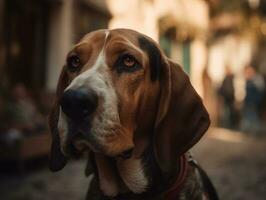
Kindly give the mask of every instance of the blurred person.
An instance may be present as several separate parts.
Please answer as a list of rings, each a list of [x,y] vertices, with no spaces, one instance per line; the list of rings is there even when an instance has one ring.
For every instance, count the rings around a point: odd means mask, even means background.
[[[49,115],[50,111],[52,108],[54,104],[55,94],[56,93],[52,92],[44,91],[46,92],[41,92],[38,98],[38,104],[39,102],[38,108],[39,106],[39,110],[43,116],[47,117]]]
[[[7,112],[7,105],[5,97],[3,91],[0,91],[0,122],[1,120],[0,127],[0,144],[3,148],[4,145],[12,145],[21,138],[21,136],[18,130],[14,129],[10,126],[10,123],[9,118]]]
[[[253,66],[246,66],[244,70],[244,74],[246,81],[246,95],[244,99],[242,111],[242,113],[241,130],[248,133],[259,133],[262,129],[262,125],[261,120],[259,116],[259,107],[261,103],[263,97],[265,86],[265,84],[263,76],[259,74]]]
[[[235,106],[235,90],[233,82],[234,82],[234,75],[231,70],[229,66],[226,66],[225,71],[226,69],[226,74],[224,79],[219,90],[219,94],[222,99],[223,105],[222,122],[221,122],[223,127],[224,126],[226,128],[230,128],[231,129],[236,128],[237,122],[237,112]]]
[[[22,132],[24,136],[31,134],[35,134],[40,132],[45,129],[44,121],[45,121],[42,116],[38,110],[36,105],[34,101],[29,94],[28,90],[27,89],[23,84],[19,83],[13,87],[13,88],[11,92],[11,96],[10,100],[7,105],[6,111],[7,115],[7,119],[9,123],[11,129],[15,129]]]

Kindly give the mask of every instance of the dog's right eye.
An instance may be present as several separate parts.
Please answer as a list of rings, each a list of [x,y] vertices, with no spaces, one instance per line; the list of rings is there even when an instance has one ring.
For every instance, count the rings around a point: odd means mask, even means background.
[[[81,61],[78,55],[72,55],[68,57],[67,62],[67,66],[69,71],[74,72],[78,71],[80,69],[81,65]]]

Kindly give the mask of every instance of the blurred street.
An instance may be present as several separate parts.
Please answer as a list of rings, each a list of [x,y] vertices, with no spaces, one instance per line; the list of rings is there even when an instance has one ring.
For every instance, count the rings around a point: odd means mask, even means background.
[[[193,152],[198,161],[207,172],[217,189],[220,196],[221,200],[265,200],[266,194],[266,174],[265,170],[266,166],[266,159],[265,155],[266,149],[266,137],[257,137],[244,135],[244,134],[223,129],[214,128],[210,130],[208,136],[202,139],[195,147]]]
[[[266,168],[266,160],[265,156],[266,146],[266,137],[255,137],[247,136],[241,133],[225,130],[227,129],[212,128],[209,132],[195,147],[193,151],[194,155],[210,176],[216,187],[222,200],[264,200],[266,195],[266,173],[264,169]],[[9,175],[8,178],[1,178],[0,200],[48,200],[52,199],[63,200],[83,200],[90,180],[84,176],[85,160],[80,161],[72,161],[62,172],[56,173],[51,173],[47,168],[43,168],[37,172],[31,172],[27,174],[19,176],[15,175]]]

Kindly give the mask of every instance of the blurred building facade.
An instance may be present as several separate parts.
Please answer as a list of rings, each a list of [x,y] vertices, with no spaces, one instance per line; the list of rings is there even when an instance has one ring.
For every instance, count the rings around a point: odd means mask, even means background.
[[[22,82],[32,89],[36,90],[42,88],[49,90],[54,90],[56,85],[60,70],[64,62],[65,56],[73,44],[86,33],[99,28],[131,28],[148,35],[157,41],[160,42],[166,53],[176,61],[183,65],[185,69],[190,75],[195,86],[200,93],[202,92],[201,75],[206,62],[207,55],[206,44],[206,34],[208,30],[209,16],[208,3],[203,0],[156,0],[152,1],[148,0],[130,0],[126,3],[122,0],[25,0],[21,1],[17,0],[2,0],[0,6],[0,39],[1,43],[0,48],[0,65],[2,85],[11,85],[15,82]]]
[[[0,73],[2,86],[10,87],[17,82],[22,82],[29,88],[33,90],[45,89],[50,90],[54,90],[56,86],[59,73],[65,61],[65,57],[74,42],[75,42],[86,33],[101,28],[107,28],[110,15],[104,0],[96,0],[8,0],[0,0]]]
[[[230,68],[236,77],[234,81],[236,91],[235,96],[240,101],[245,97],[243,76],[242,72],[244,67],[255,60],[261,72],[266,74],[266,70],[264,55],[265,49],[266,22],[265,24],[266,0],[128,0],[101,0],[0,0],[0,87],[10,87],[17,82],[21,82],[33,90],[43,89],[54,92],[60,71],[65,61],[65,57],[71,46],[85,34],[93,30],[104,28],[129,28],[134,29],[147,35],[159,42],[165,53],[175,61],[181,64],[189,75],[195,88],[206,101],[211,113],[217,113],[217,105],[213,105],[217,96],[216,92],[225,76],[226,68]]]

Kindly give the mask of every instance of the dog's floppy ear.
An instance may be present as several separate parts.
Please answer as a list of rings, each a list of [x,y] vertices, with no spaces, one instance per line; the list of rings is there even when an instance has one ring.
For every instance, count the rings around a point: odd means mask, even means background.
[[[188,77],[178,64],[176,64],[170,60],[167,60],[167,63],[161,68],[161,78],[160,82],[161,88],[159,107],[155,124],[154,147],[155,152],[158,163],[163,171],[168,171],[176,167],[176,162],[179,156],[186,152],[188,150],[201,138],[208,128],[210,123],[209,116],[204,106],[200,97],[192,86]]]
[[[62,169],[66,164],[67,163],[67,159],[63,154],[61,151],[61,148],[59,135],[58,128],[59,110],[59,100],[62,94],[68,83],[68,80],[67,73],[64,66],[62,71],[58,82],[56,94],[56,97],[54,105],[50,113],[49,118],[49,126],[52,137],[52,141],[50,157],[49,167],[51,171],[58,171]]]

